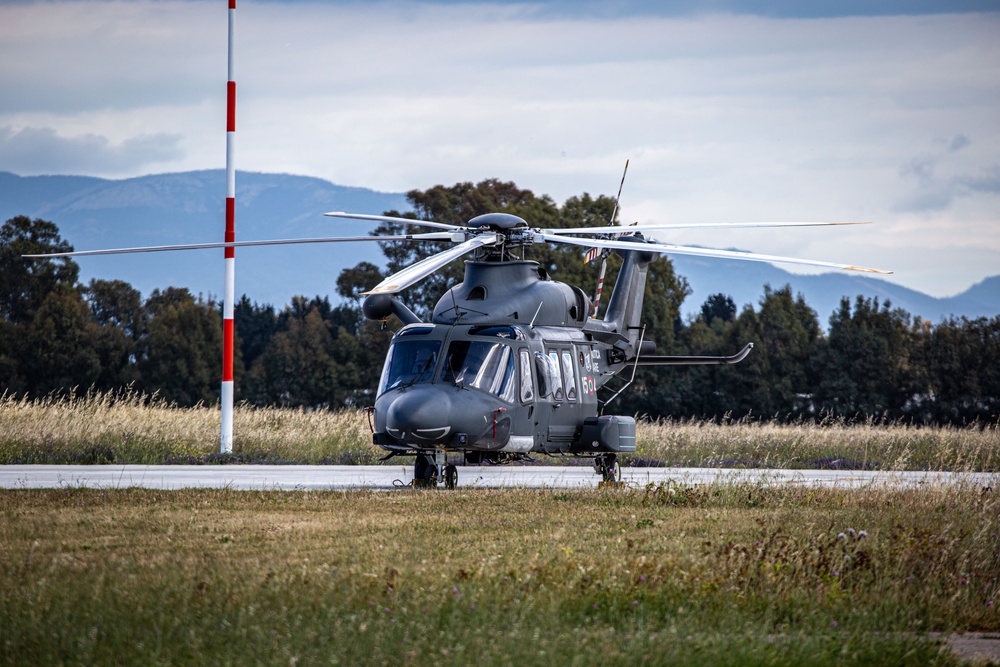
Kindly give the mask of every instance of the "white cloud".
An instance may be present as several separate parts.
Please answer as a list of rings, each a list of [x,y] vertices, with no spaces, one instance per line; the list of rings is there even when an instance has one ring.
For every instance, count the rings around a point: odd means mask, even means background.
[[[1000,88],[998,14],[814,19],[776,19],[720,14],[679,17],[623,16],[596,20],[538,13],[534,5],[490,5],[269,3],[240,2],[237,19],[238,165],[241,169],[305,173],[341,183],[397,191],[497,176],[559,199],[583,192],[614,194],[625,158],[632,158],[621,214],[627,220],[874,219],[880,224],[860,230],[771,234],[689,235],[693,242],[901,268],[894,280],[936,294],[953,293],[1000,268],[998,176]],[[72,171],[104,176],[223,166],[226,16],[222,2],[36,3],[0,7],[0,85],[0,123],[10,138],[41,131],[60,144],[34,172]],[[5,151],[0,153],[0,169],[31,171]],[[80,163],[79,147],[96,145],[96,160]]]
[[[116,172],[134,172],[154,163],[167,163],[183,156],[177,146],[181,137],[164,133],[149,135],[140,134],[124,139],[119,145],[113,145],[106,137],[92,134],[69,137],[60,136],[51,128],[38,128],[28,127],[15,132],[9,127],[0,127],[0,151],[6,163],[5,167],[21,173],[49,173],[50,165],[57,164],[61,173]]]

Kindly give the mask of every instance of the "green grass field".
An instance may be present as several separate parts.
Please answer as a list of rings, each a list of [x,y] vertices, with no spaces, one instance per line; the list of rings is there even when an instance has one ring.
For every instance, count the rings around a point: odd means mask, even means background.
[[[0,463],[130,463],[137,464],[233,462],[336,464],[374,464],[385,452],[372,445],[367,416],[360,410],[316,411],[238,406],[234,417],[235,443],[233,456],[219,457],[219,411],[217,407],[176,408],[152,397],[134,393],[89,395],[58,399],[24,400],[0,396]],[[640,421],[637,427],[637,454],[625,460],[626,465],[799,468],[852,468],[856,469],[1000,471],[1000,423],[963,427],[927,427],[873,423],[847,424],[840,422],[792,425],[746,421],[717,424],[709,421]],[[566,459],[539,458],[539,462],[564,464]]]
[[[7,665],[52,664],[703,665],[950,665],[955,659],[927,637],[928,631],[1000,631],[1000,499],[997,491],[978,488],[868,489],[850,491],[720,484],[703,487],[660,486],[641,490],[556,491],[493,490],[289,493],[218,490],[17,490],[0,492],[0,662]]]

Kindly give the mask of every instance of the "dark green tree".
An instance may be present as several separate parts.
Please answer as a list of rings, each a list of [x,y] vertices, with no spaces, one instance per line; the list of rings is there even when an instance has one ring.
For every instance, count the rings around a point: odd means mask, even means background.
[[[701,317],[706,324],[712,325],[715,320],[719,320],[722,322],[730,322],[735,319],[737,311],[737,307],[731,296],[719,293],[708,297],[701,307]]]
[[[135,341],[139,339],[145,329],[145,313],[140,292],[125,281],[92,279],[89,285],[84,291],[94,321],[100,325],[117,327],[129,339]]]
[[[740,418],[751,416],[769,419],[797,418],[808,411],[811,388],[810,360],[821,337],[815,312],[806,304],[802,296],[793,297],[789,286],[776,290],[766,284],[759,311],[748,305],[730,322],[721,317],[711,317],[711,324],[705,321],[704,312],[727,301],[710,297],[703,306],[703,315],[682,330],[679,341],[680,354],[730,355],[752,342],[755,348],[746,359],[737,365],[663,369],[671,374],[669,381],[685,387],[674,396],[677,416],[721,419],[725,417]]]
[[[58,387],[60,378],[72,383],[68,386],[89,385],[86,360],[63,369],[52,363],[57,357],[65,360],[65,350],[75,350],[89,333],[76,327],[74,298],[80,299],[76,287],[78,267],[71,259],[25,259],[21,255],[72,251],[72,247],[60,238],[56,224],[43,220],[17,216],[6,221],[0,229],[0,391],[48,393]],[[51,371],[57,375],[51,377],[44,375]]]
[[[908,402],[920,389],[919,376],[923,369],[911,363],[912,338],[910,316],[904,311],[892,308],[890,303],[858,296],[852,309],[850,301],[845,297],[830,319],[829,335],[817,360],[816,406],[823,413],[854,419],[863,419],[869,417],[895,419],[903,417]]]
[[[26,391],[36,396],[76,389],[87,389],[100,383],[101,360],[96,350],[98,325],[91,320],[90,312],[79,291],[67,285],[58,285],[47,293],[39,307],[34,311],[32,321],[25,329],[25,336],[20,346],[23,374],[27,381]]]
[[[259,304],[250,301],[245,294],[234,306],[234,329],[241,352],[244,365],[249,368],[269,346],[278,327],[278,317],[273,306],[269,304]]]
[[[95,388],[104,391],[114,390],[137,384],[140,378],[137,363],[137,345],[145,330],[145,314],[140,293],[126,282],[118,280],[98,280],[94,279],[84,291],[95,327],[94,350],[100,360],[100,372],[94,384]]]
[[[360,301],[364,298],[363,293],[381,282],[387,276],[378,267],[369,262],[362,262],[352,268],[341,271],[337,280],[337,289],[340,296],[359,305]]]
[[[218,400],[222,365],[222,321],[214,302],[194,298],[186,288],[168,288],[162,291],[155,289],[146,302],[147,330],[138,347],[139,353],[138,364],[142,379],[142,387],[148,392],[157,392],[165,399],[188,407],[200,402],[211,403]]]
[[[928,326],[918,327],[919,362],[926,370],[926,386],[916,402],[919,418],[940,423],[968,424],[975,422],[996,423],[1000,416],[1000,317],[971,319],[950,318],[933,327]]]
[[[68,258],[40,260],[22,258],[23,254],[41,254],[73,251],[72,246],[62,240],[55,224],[39,219],[32,220],[25,216],[17,216],[6,221],[0,229],[0,317],[16,324],[30,322],[49,293],[59,285],[76,287],[79,271],[75,262]]]
[[[251,370],[249,381],[251,395],[255,402],[270,403],[296,407],[339,407],[345,404],[354,386],[353,378],[357,376],[356,360],[358,352],[357,340],[342,328],[333,329],[323,317],[322,309],[316,305],[304,313],[290,305],[281,315],[285,325],[276,333],[267,349],[259,358]],[[307,301],[298,299],[299,307]]]
[[[807,304],[801,294],[793,298],[789,284],[776,291],[766,284],[759,315],[759,341],[754,351],[766,361],[767,370],[768,402],[759,408],[766,415],[797,417],[810,410],[813,381],[811,365],[822,335],[816,312]]]
[[[26,383],[20,361],[20,353],[18,347],[18,343],[21,337],[23,326],[15,324],[0,317],[0,394],[5,392],[20,393],[26,391]]]

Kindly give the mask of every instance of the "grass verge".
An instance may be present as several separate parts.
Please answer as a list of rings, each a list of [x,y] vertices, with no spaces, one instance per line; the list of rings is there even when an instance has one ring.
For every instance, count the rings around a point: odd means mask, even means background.
[[[1000,631],[1000,496],[978,488],[836,490],[762,487],[738,483],[700,487],[660,486],[630,491],[490,490],[296,493],[218,490],[21,490],[0,492],[0,660],[5,664],[570,664],[574,665],[955,664],[952,657],[926,636],[927,631]]]

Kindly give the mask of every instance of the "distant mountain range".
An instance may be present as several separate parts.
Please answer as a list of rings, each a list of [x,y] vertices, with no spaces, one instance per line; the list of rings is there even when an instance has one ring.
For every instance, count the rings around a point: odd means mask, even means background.
[[[112,180],[75,176],[23,177],[0,171],[0,222],[19,214],[56,222],[64,239],[79,249],[222,241],[224,226],[225,177],[222,169]],[[880,279],[847,274],[796,275],[769,264],[679,256],[673,256],[676,271],[687,278],[693,291],[684,304],[685,314],[697,313],[706,297],[720,292],[731,296],[738,306],[759,303],[765,283],[777,288],[789,283],[796,294],[801,292],[824,326],[844,295],[874,297],[934,322],[950,315],[976,317],[1000,314],[1000,275],[988,278],[954,297],[936,298]],[[380,214],[388,210],[410,210],[404,194],[338,186],[316,177],[241,172],[237,173],[237,240],[243,240],[368,234],[372,224],[322,217],[322,213],[333,210]],[[236,292],[260,303],[270,303],[281,309],[296,294],[329,296],[336,301],[336,279],[340,270],[365,260],[381,265],[384,259],[376,244],[350,243],[238,249],[236,257]],[[78,258],[84,283],[93,278],[126,280],[147,296],[155,288],[186,287],[196,294],[221,298],[223,279],[222,251],[181,252]]]
[[[730,260],[720,260],[689,256],[673,256],[675,271],[689,280],[693,292],[684,303],[684,313],[698,313],[706,298],[713,294],[722,293],[731,296],[739,308],[746,304],[757,306],[764,293],[763,287],[766,283],[776,289],[788,284],[796,295],[801,293],[809,305],[817,312],[821,326],[827,327],[830,315],[838,309],[842,297],[848,296],[853,304],[856,296],[877,297],[880,303],[890,302],[892,308],[901,308],[913,315],[935,323],[951,315],[973,318],[1000,314],[1000,275],[990,277],[955,296],[938,298],[877,278],[845,272],[804,275],[794,274],[770,264]]]
[[[62,236],[78,250],[223,241],[224,236],[225,174],[221,169],[112,180],[72,176],[22,177],[0,171],[0,220],[22,214],[55,222]],[[318,178],[285,175],[237,172],[236,240],[368,235],[373,224],[323,217],[324,212],[338,210],[375,214],[394,209],[404,211],[411,208],[404,195],[334,185]],[[336,280],[341,270],[365,260],[381,265],[385,261],[376,243],[342,243],[237,249],[236,257],[236,294],[282,308],[296,294],[329,296],[337,301]],[[222,299],[224,274],[222,249],[77,258],[83,283],[95,278],[126,280],[147,296],[154,288],[187,287],[192,293]]]

